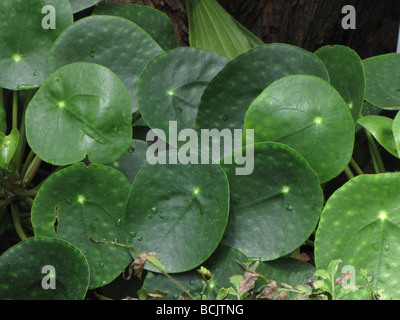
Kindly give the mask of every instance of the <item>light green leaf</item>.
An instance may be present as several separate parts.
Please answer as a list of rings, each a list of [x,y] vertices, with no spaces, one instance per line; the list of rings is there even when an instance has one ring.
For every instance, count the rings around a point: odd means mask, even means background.
[[[9,169],[9,165],[17,149],[19,141],[19,131],[16,129],[12,129],[11,133],[7,136],[4,133],[0,132],[0,167],[6,170]]]
[[[51,50],[51,54],[49,63],[52,73],[63,66],[76,62],[84,62],[100,64],[106,67],[116,74],[122,81],[130,92],[132,103],[132,112],[137,111],[136,86],[140,74],[151,59],[163,52],[159,45],[150,37],[150,35],[133,22],[123,18],[112,16],[91,16],[78,21],[64,31],[55,42]]]
[[[369,58],[364,61],[364,65],[366,74],[367,82],[366,94],[365,99],[372,104],[378,107],[391,110],[400,110],[400,79],[398,76],[400,73],[400,53],[391,53],[389,54],[381,55]]]
[[[54,165],[67,165],[81,161],[88,155],[91,162],[100,164],[111,163],[125,154],[128,149],[132,139],[131,112],[131,100],[128,90],[119,78],[107,68],[98,64],[79,62],[62,67],[49,77],[32,99],[26,111],[26,129],[27,141],[34,152],[43,160]]]
[[[238,55],[243,53],[257,46],[264,44],[261,40],[244,27],[237,21],[215,0],[187,0],[186,4],[187,8],[189,23],[189,36],[191,46],[210,50],[218,53],[230,59],[234,58]]]
[[[338,176],[348,165],[352,157],[355,138],[355,128],[353,119],[347,106],[343,99],[331,85],[318,77],[305,75],[295,75],[286,77],[278,80],[265,89],[261,95],[254,100],[246,114],[244,129],[254,129],[255,142],[263,142],[272,141],[286,144],[298,152],[304,157],[319,176],[321,183],[325,183]]]
[[[372,116],[367,116],[359,119],[358,123],[372,134],[379,143],[390,153],[394,156],[398,158],[399,156],[394,134],[396,126],[392,118],[384,117],[384,116],[370,115]]]
[[[361,269],[367,270],[368,274],[374,278],[371,284],[372,291],[383,289],[395,299],[400,299],[400,266],[398,259],[400,252],[399,232],[400,228],[399,190],[400,186],[400,174],[380,174],[378,175],[364,175],[356,177],[339,189],[330,197],[322,214],[315,240],[315,259],[317,269],[326,269],[331,261],[335,259],[343,259],[343,266],[352,266],[357,273],[355,279],[360,279],[358,274]],[[380,194],[376,197],[366,197],[365,194]],[[356,285],[364,285],[358,281]]]

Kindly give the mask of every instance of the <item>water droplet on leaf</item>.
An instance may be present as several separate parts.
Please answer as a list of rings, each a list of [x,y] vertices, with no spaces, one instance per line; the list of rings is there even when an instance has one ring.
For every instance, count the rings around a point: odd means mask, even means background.
[[[157,207],[153,207],[151,210],[152,214],[157,214],[158,212],[158,208]]]

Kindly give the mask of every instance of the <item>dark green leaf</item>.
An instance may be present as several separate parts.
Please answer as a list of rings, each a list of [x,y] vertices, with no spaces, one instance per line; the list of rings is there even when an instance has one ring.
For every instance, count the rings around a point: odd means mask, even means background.
[[[147,66],[140,77],[137,90],[140,111],[144,119],[151,129],[161,129],[165,132],[169,132],[169,121],[177,121],[177,131],[189,128],[195,128],[198,107],[202,95],[206,86],[217,73],[227,64],[228,60],[212,52],[200,49],[192,48],[180,48],[169,51],[153,59]],[[176,143],[170,140],[171,145]]]
[[[202,97],[196,122],[199,129],[242,129],[246,112],[251,103],[259,96],[266,87],[276,80],[290,75],[301,74],[306,74],[318,76],[325,80],[329,80],[329,76],[325,67],[321,60],[311,53],[297,47],[285,44],[268,44],[253,49],[239,56],[227,64],[225,68],[209,83]]]
[[[148,33],[165,51],[170,50],[178,46],[173,24],[170,18],[162,12],[151,7],[142,5],[126,3],[114,3],[110,4],[106,3],[102,3],[97,5],[93,13],[95,15],[113,15],[122,17],[135,23]]]
[[[236,248],[248,256],[263,261],[274,260],[291,252],[302,245],[315,228],[319,218],[323,203],[323,197],[318,178],[306,161],[296,152],[285,145],[274,143],[263,143],[246,147],[247,152],[254,147],[254,172],[250,175],[244,176],[236,175],[235,165],[223,165],[229,180],[231,191],[231,205],[230,216],[224,238],[223,243]],[[234,153],[245,152],[240,149]]]
[[[46,79],[49,75],[48,64],[48,60],[51,46],[56,39],[64,29],[73,23],[73,15],[68,0],[30,0],[28,5],[26,0],[5,0],[0,2],[0,87],[15,90],[31,89],[40,86]],[[46,5],[50,5],[54,7],[56,16],[56,29],[44,29],[42,26],[42,20],[46,20],[47,13],[42,14],[42,10]]]
[[[89,268],[86,260],[78,248],[67,242],[59,239],[37,237],[25,240],[12,247],[0,256],[0,300],[83,300],[87,292],[89,281]],[[49,280],[43,278],[47,277],[55,276],[55,289],[44,289],[42,283],[48,284]],[[53,266],[55,273],[50,273],[43,268],[47,266]]]
[[[128,196],[130,185],[126,178],[114,169],[106,166],[92,165],[88,167],[81,163],[62,170],[50,176],[43,185],[35,199],[32,209],[32,219],[35,235],[39,236],[54,237],[68,241],[78,247],[87,258],[90,268],[90,288],[96,288],[109,283],[117,277],[126,267],[132,259],[128,251],[117,247],[95,243],[90,240],[91,236],[97,241],[114,241],[125,242],[122,230],[122,221],[126,200]]]
[[[353,117],[355,125],[357,122],[363,107],[366,88],[366,80],[363,62],[355,51],[348,47],[336,45],[338,46],[327,46],[323,47],[314,53],[324,62],[324,63],[329,73],[331,83],[341,95],[347,104]]]
[[[169,273],[183,272],[195,268],[207,259],[217,247],[222,238],[228,218],[229,200],[229,185],[225,174],[218,165],[172,164],[154,164],[146,163],[135,178],[128,201],[124,221],[124,225],[127,244],[139,252],[155,252]],[[173,157],[177,156],[177,152],[161,152],[159,156]]]

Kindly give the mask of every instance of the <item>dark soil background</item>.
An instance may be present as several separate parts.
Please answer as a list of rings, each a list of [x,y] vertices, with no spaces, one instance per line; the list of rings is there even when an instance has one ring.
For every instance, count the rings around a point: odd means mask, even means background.
[[[363,59],[372,56],[396,51],[398,35],[400,14],[400,0],[337,0],[333,1],[321,0],[217,0],[221,5],[236,19],[266,43],[282,42],[299,46],[310,51],[314,51],[324,45],[331,44],[340,44],[349,46],[357,52]],[[133,3],[151,6],[167,14],[174,23],[177,36],[180,46],[189,46],[188,35],[188,27],[185,0],[104,0],[105,3]],[[353,5],[357,12],[357,30],[343,30],[341,23],[344,16],[341,12],[344,5]]]

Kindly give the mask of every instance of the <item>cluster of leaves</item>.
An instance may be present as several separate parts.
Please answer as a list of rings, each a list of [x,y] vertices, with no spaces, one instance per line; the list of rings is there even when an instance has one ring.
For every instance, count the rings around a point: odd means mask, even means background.
[[[393,54],[362,60],[352,49],[342,46],[326,46],[314,53],[286,44],[263,44],[229,16],[215,1],[188,1],[192,47],[178,47],[171,21],[159,11],[140,5],[98,5],[90,15],[74,22],[74,14],[100,1],[30,0],[0,1],[0,3],[0,96],[0,237],[4,251],[0,257],[0,299],[84,299],[89,289],[100,289],[105,296],[118,299],[129,296],[141,298],[264,299],[303,297],[361,298],[382,296],[382,290],[394,298],[400,297],[399,239],[397,233],[400,223],[397,190],[400,184],[399,174],[365,175],[352,157],[359,123],[367,129],[372,158],[377,174],[385,171],[373,136],[392,152],[397,142],[396,120],[391,124],[393,141],[381,118],[360,117],[366,101],[379,107],[398,108],[400,99],[399,82],[392,76],[399,67],[399,54]],[[250,150],[254,153],[254,173],[247,176],[236,175],[236,168],[244,165],[223,161],[233,155],[220,153],[220,164],[151,164],[146,154],[150,143],[135,138],[140,131],[169,132],[169,121],[176,121],[179,129],[254,130],[255,143],[235,150],[234,159]],[[339,260],[362,271],[367,289],[335,294],[335,279]],[[289,256],[315,235],[316,268]],[[352,179],[324,202],[324,187],[344,172]],[[42,268],[49,265],[56,269],[56,289],[44,290],[42,286]],[[52,5],[56,10],[57,29],[43,29],[42,7]],[[163,137],[172,147],[197,153],[185,144],[174,145],[174,139]],[[156,150],[169,159],[176,159],[178,150]],[[229,37],[224,26],[235,32],[236,41],[221,47]],[[217,21],[207,26],[217,29],[204,31],[203,19]],[[121,275],[134,258],[127,281]],[[360,176],[354,178],[349,162]],[[223,37],[217,39],[207,36],[215,33]],[[379,194],[379,198],[364,195]]]

